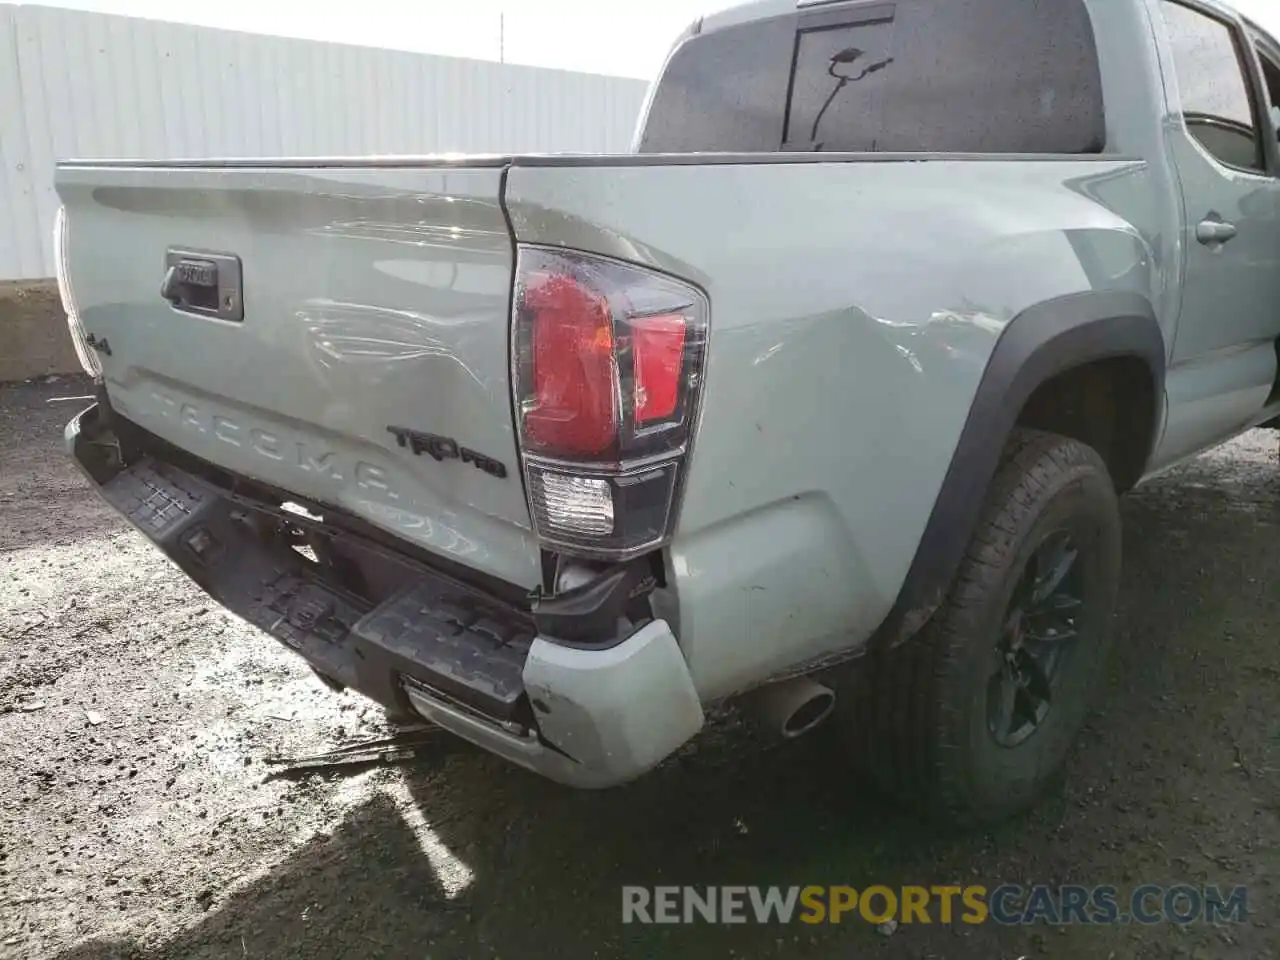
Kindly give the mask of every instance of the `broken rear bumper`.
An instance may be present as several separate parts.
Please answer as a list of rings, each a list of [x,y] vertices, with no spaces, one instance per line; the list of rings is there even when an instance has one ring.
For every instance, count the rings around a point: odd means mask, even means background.
[[[397,711],[409,707],[442,727],[500,756],[559,782],[581,787],[605,787],[625,782],[649,770],[699,731],[705,718],[684,658],[667,621],[652,619],[627,636],[600,638],[601,645],[568,644],[537,634],[530,616],[447,576],[417,567],[403,587],[376,605],[340,586],[313,562],[262,533],[264,517],[206,479],[149,455],[123,467],[101,453],[114,442],[96,404],[74,419],[65,430],[68,452],[100,494],[219,604],[288,645],[330,683],[351,688]]]

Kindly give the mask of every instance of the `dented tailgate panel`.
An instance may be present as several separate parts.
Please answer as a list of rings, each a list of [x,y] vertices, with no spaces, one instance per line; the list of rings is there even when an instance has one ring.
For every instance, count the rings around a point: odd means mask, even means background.
[[[500,203],[502,169],[288,168],[137,168],[73,166],[58,172],[58,191],[67,209],[70,281],[86,330],[110,345],[101,358],[112,404],[126,417],[199,457],[316,501],[337,505],[419,545],[511,582],[530,585],[538,580],[538,560],[519,474],[509,395],[509,304],[513,255]],[[221,281],[210,281],[207,263],[225,264]]]

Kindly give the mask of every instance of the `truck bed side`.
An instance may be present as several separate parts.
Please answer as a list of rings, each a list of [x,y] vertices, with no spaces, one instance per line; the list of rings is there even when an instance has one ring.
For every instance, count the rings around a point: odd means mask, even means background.
[[[1143,162],[1120,159],[879,157],[852,162],[776,157],[595,162],[517,160],[508,176],[505,199],[517,241],[569,246],[650,265],[702,284],[712,304],[706,392],[677,537],[669,552],[675,595],[667,598],[701,695],[728,693],[750,678],[782,670],[803,654],[818,658],[874,631],[889,612],[915,555],[990,357],[1007,325],[1030,307],[1078,294],[1125,293],[1157,303],[1162,282],[1147,238],[1156,234],[1149,169]],[[790,637],[785,647],[762,642],[773,635]]]

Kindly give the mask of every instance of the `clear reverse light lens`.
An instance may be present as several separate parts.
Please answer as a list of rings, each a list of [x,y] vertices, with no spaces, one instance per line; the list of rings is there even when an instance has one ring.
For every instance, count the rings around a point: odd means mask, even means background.
[[[567,472],[565,467],[550,468],[535,464],[528,464],[527,473],[535,532],[544,543],[566,548],[579,555],[608,559],[632,556],[654,546],[669,530],[679,470],[678,463],[670,462],[626,474],[578,475]]]
[[[587,537],[608,537],[614,531],[614,506],[609,484],[605,479],[564,475],[535,469],[529,472],[535,494],[535,501],[541,509],[540,525],[550,534],[568,538]]]

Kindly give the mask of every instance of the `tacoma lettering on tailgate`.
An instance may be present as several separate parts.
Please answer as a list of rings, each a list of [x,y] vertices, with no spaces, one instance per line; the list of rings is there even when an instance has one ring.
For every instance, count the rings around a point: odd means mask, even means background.
[[[359,459],[351,460],[332,450],[261,427],[238,423],[223,414],[214,414],[188,401],[182,401],[153,390],[150,396],[155,414],[166,420],[177,423],[183,431],[210,436],[230,446],[249,450],[258,456],[289,465],[301,472],[322,477],[339,486],[351,480],[358,489],[375,492],[388,501],[400,500],[400,494],[392,487],[389,471],[385,468]]]

